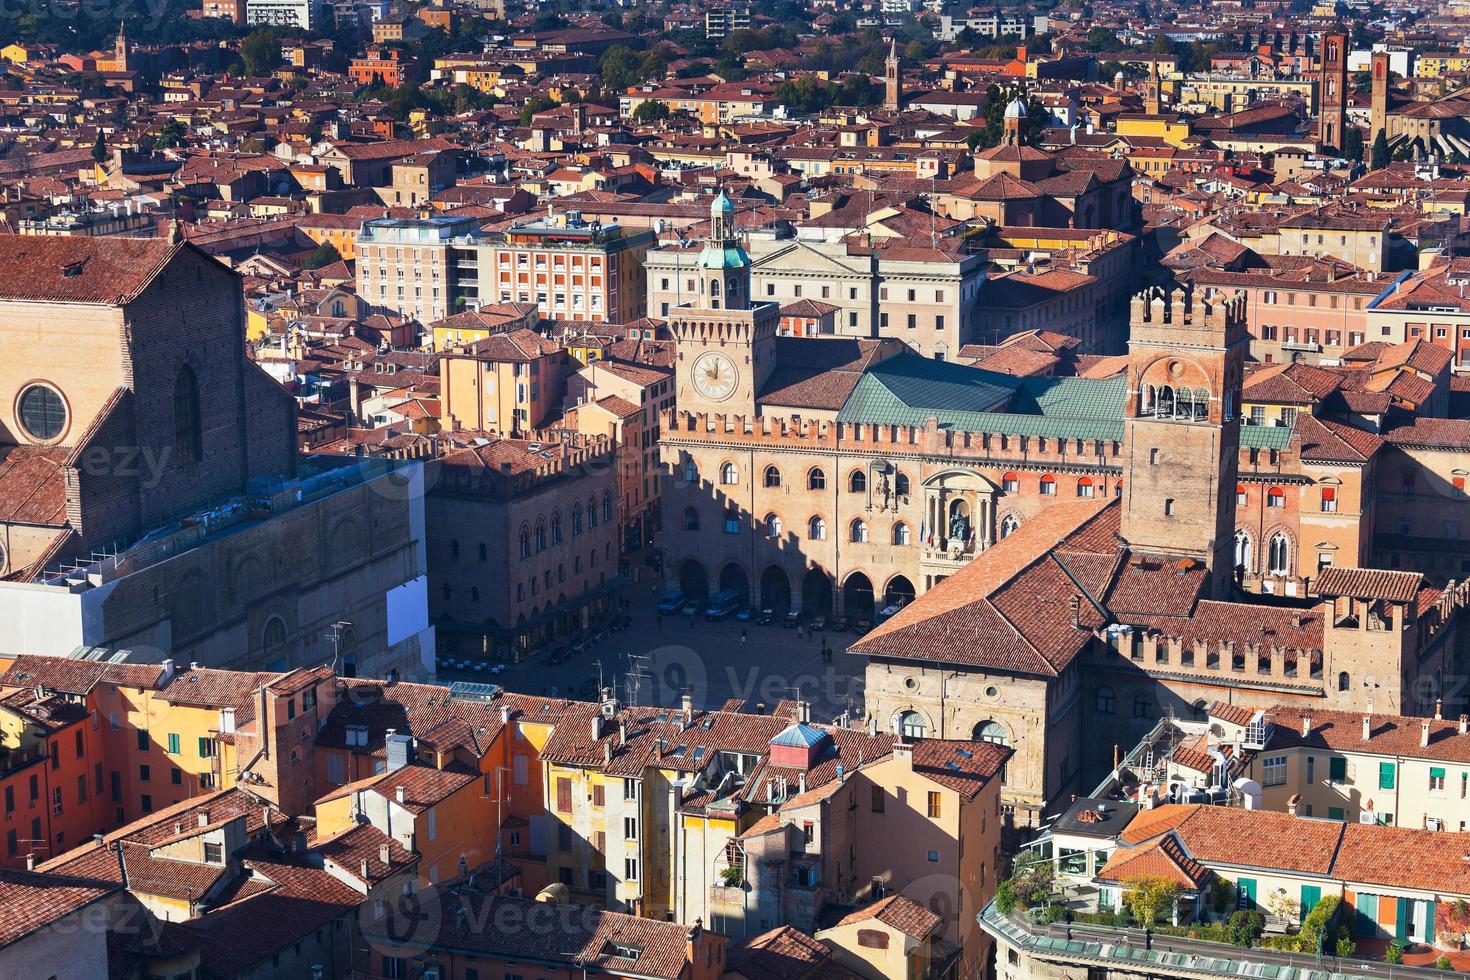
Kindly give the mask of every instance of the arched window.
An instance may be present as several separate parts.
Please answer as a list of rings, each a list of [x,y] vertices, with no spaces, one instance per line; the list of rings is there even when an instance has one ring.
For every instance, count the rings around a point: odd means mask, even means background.
[[[574,538],[578,536],[582,533],[583,523],[583,518],[582,505],[580,501],[574,502],[571,514],[571,533]]]
[[[709,283],[711,296],[718,297],[721,292],[721,283],[719,279],[711,279]]]
[[[547,546],[547,540],[546,527],[543,519],[538,519],[535,529],[535,551],[538,553],[543,552]]]
[[[822,517],[814,515],[809,519],[808,526],[808,538],[814,540],[824,540],[826,536],[826,531],[825,522]]]
[[[1013,515],[1007,515],[1001,520],[999,532],[1002,540],[1018,529],[1020,521]]]
[[[1151,384],[1145,384],[1142,389],[1142,400],[1140,409],[1140,413],[1145,415],[1153,411],[1156,403],[1157,392],[1155,386]]]
[[[907,524],[901,522],[894,524],[892,535],[893,544],[899,546],[906,546],[910,544],[910,532]]]
[[[776,514],[772,513],[767,515],[764,520],[765,532],[768,537],[775,538],[779,538],[782,532],[782,525],[781,518]]]
[[[610,522],[615,519],[615,508],[614,499],[611,490],[604,489],[602,507],[604,520]]]
[[[1283,488],[1279,487],[1271,487],[1268,492],[1267,497],[1267,506],[1273,508],[1281,508],[1285,506],[1285,492]]]
[[[1004,746],[1008,744],[1008,734],[1003,725],[996,721],[990,720],[976,725],[972,733],[974,740],[988,742]]]
[[[554,512],[551,521],[551,544],[559,544],[563,541],[562,524],[562,520],[559,512]]]
[[[849,491],[855,493],[861,493],[866,491],[866,474],[861,470],[856,470],[850,475],[849,482]]]
[[[1268,546],[1267,574],[1279,576],[1285,576],[1290,574],[1290,541],[1284,533],[1279,532],[1271,537]]]
[[[1350,688],[1350,677],[1348,672],[1344,671],[1339,673],[1337,683],[1337,688],[1339,692],[1347,692]]]
[[[698,531],[700,524],[698,512],[692,507],[687,507],[684,513],[684,526],[687,531]]]
[[[1054,476],[1050,474],[1045,474],[1040,479],[1039,487],[1041,495],[1056,495],[1056,480]]]
[[[1236,532],[1234,538],[1234,566],[1248,572],[1252,571],[1252,551],[1250,535],[1246,530],[1242,529]]]
[[[727,461],[721,464],[720,471],[720,483],[729,485],[738,483],[738,469],[733,462]]]
[[[1191,388],[1187,386],[1180,386],[1175,405],[1175,417],[1188,420],[1193,418],[1193,393]]]
[[[903,711],[898,717],[895,724],[896,732],[905,738],[916,739],[925,737],[927,727],[922,715],[915,711]]]
[[[776,466],[772,465],[765,469],[763,477],[763,483],[766,488],[779,488],[782,484],[782,479],[780,471]]]
[[[854,543],[865,543],[868,539],[868,528],[865,521],[861,519],[855,519],[850,525],[850,541]]]
[[[1168,385],[1163,385],[1158,388],[1154,415],[1158,418],[1171,418],[1174,413],[1174,392],[1172,387]]]
[[[904,473],[900,471],[896,473],[894,483],[894,494],[901,497],[907,497],[910,493],[910,484],[909,477]]]
[[[1193,406],[1194,410],[1193,419],[1196,421],[1205,421],[1208,417],[1208,409],[1210,397],[1208,389],[1202,387],[1195,390],[1193,400]]]
[[[699,481],[698,467],[693,457],[686,454],[683,460],[683,478],[686,483],[691,484],[697,484]]]
[[[586,506],[587,518],[589,528],[593,528],[597,527],[599,523],[596,500],[590,496]]]
[[[279,616],[272,616],[268,621],[263,631],[262,641],[263,649],[268,652],[272,652],[285,645],[287,638],[287,627],[285,621]]]
[[[196,376],[191,368],[186,365],[180,369],[176,383],[174,395],[175,433],[175,452],[180,465],[198,461],[202,454],[201,423],[198,386]]]
[[[1018,492],[1019,488],[1019,474],[1013,471],[1008,471],[1002,475],[1002,488],[1004,492]]]
[[[1084,476],[1078,480],[1076,491],[1078,497],[1083,498],[1092,498],[1094,495],[1094,481],[1089,477]]]
[[[807,481],[809,490],[823,490],[825,487],[825,476],[823,471],[818,468],[813,468],[808,472]]]
[[[1095,697],[1095,705],[1097,713],[1110,714],[1116,713],[1116,695],[1111,687],[1104,685],[1097,689]]]
[[[1153,698],[1145,693],[1140,693],[1135,696],[1133,703],[1133,717],[1141,719],[1151,718],[1153,711]]]
[[[520,558],[524,559],[529,557],[531,553],[530,536],[529,528],[523,525],[519,533],[519,554]]]

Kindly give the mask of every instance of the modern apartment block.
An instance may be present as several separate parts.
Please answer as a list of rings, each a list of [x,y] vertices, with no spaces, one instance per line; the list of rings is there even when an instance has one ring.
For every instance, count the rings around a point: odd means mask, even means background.
[[[425,323],[481,306],[510,303],[535,303],[545,318],[623,323],[645,315],[643,257],[655,237],[649,231],[626,231],[618,226],[584,221],[574,212],[538,219],[495,232],[481,232],[475,219],[446,216],[406,219],[383,219],[366,222],[357,243],[360,289],[366,301],[381,309],[412,316]]]

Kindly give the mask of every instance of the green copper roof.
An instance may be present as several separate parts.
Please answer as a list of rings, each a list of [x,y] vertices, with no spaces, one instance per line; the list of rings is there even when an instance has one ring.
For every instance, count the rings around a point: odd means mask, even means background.
[[[845,422],[922,426],[930,416],[938,418],[941,428],[957,431],[1097,440],[1122,440],[1123,430],[1122,414],[1127,381],[1120,377],[1101,380],[1070,378],[1018,378],[906,353],[877,364],[863,375],[837,417]]]
[[[732,269],[746,267],[751,264],[748,256],[742,247],[737,244],[722,244],[711,242],[704,246],[698,258],[698,266],[707,269]]]
[[[1288,448],[1293,428],[1286,426],[1266,426],[1241,424],[1240,429],[1240,445],[1249,449],[1258,449],[1283,450]]]

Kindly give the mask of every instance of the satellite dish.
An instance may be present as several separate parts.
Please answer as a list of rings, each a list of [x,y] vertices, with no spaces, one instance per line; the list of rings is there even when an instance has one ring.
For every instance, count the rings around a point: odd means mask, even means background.
[[[661,236],[664,230],[664,223],[663,219],[657,219],[654,224],[655,234]]]

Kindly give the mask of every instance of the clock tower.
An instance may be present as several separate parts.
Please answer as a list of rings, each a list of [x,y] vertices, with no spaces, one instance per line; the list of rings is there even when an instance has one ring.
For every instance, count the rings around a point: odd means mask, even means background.
[[[775,365],[775,339],[780,310],[776,303],[753,303],[750,294],[750,260],[735,231],[734,205],[722,190],[711,204],[710,233],[697,259],[698,293],[695,301],[669,311],[669,327],[677,343],[677,405],[680,411],[753,417],[756,413],[756,397]]]

